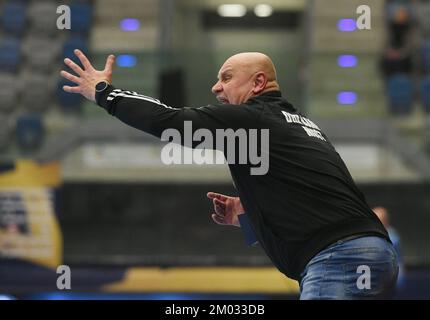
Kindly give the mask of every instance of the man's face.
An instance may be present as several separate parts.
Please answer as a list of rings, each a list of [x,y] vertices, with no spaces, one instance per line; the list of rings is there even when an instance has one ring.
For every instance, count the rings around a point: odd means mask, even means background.
[[[218,75],[218,82],[212,87],[212,91],[216,96],[218,101],[222,103],[236,104],[237,105],[246,102],[252,95],[253,84],[252,75],[246,67],[241,67],[239,62],[227,60],[221,68]]]

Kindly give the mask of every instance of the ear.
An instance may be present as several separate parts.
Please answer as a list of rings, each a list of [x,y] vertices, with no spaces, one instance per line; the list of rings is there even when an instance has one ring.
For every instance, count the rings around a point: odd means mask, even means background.
[[[266,74],[263,72],[259,72],[255,75],[253,91],[254,94],[258,94],[262,92],[266,87],[268,80]]]

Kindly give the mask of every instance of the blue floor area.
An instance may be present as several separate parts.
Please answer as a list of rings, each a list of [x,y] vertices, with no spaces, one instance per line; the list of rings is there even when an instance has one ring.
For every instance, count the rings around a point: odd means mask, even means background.
[[[104,285],[123,279],[126,269],[117,267],[102,267],[78,266],[74,267],[72,286],[70,291],[57,290],[56,283],[58,274],[52,270],[18,260],[0,264],[0,300],[20,299],[41,300],[237,300],[298,299],[297,295],[240,294],[225,293],[219,294],[180,293],[119,293],[103,292]],[[394,299],[430,300],[430,267],[423,268],[409,267],[405,272]]]
[[[21,296],[20,299],[33,300],[265,300],[269,298],[265,295],[251,294],[203,294],[169,293],[138,294],[124,293],[84,293],[72,292],[68,293],[56,292],[49,292],[47,293],[34,294]]]

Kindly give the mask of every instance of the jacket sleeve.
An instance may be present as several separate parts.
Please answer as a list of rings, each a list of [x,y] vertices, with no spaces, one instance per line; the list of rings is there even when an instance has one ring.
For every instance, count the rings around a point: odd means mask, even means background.
[[[235,130],[242,129],[258,129],[259,119],[261,113],[261,109],[254,105],[246,104],[239,105],[217,104],[194,108],[190,107],[176,108],[165,105],[158,100],[135,92],[122,90],[110,87],[96,97],[97,104],[107,110],[109,114],[116,117],[126,124],[155,136],[161,138],[164,131],[168,129],[174,129],[178,131],[182,134],[184,133],[185,122],[189,121],[188,125],[192,127],[192,133],[199,129],[208,129],[215,137],[216,129],[231,129]]]

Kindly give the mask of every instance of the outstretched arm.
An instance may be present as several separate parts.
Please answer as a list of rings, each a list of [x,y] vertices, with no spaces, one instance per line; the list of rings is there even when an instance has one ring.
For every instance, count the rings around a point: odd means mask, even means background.
[[[71,93],[81,94],[89,100],[95,102],[109,113],[128,125],[151,134],[160,138],[166,129],[175,129],[183,135],[185,121],[192,121],[193,134],[196,130],[203,128],[210,130],[216,138],[216,129],[239,129],[258,128],[261,113],[263,109],[242,105],[233,107],[227,104],[219,104],[193,108],[186,107],[176,108],[165,105],[158,100],[135,92],[116,88],[111,85],[113,64],[116,58],[111,54],[107,59],[104,70],[96,70],[91,64],[86,56],[79,50],[73,51],[83,65],[83,69],[70,59],[65,59],[65,63],[75,74],[62,70],[61,75],[65,78],[76,84],[76,86],[63,86],[64,90]],[[96,85],[103,80],[111,84],[96,95]],[[198,145],[199,142],[192,141],[193,145]]]

